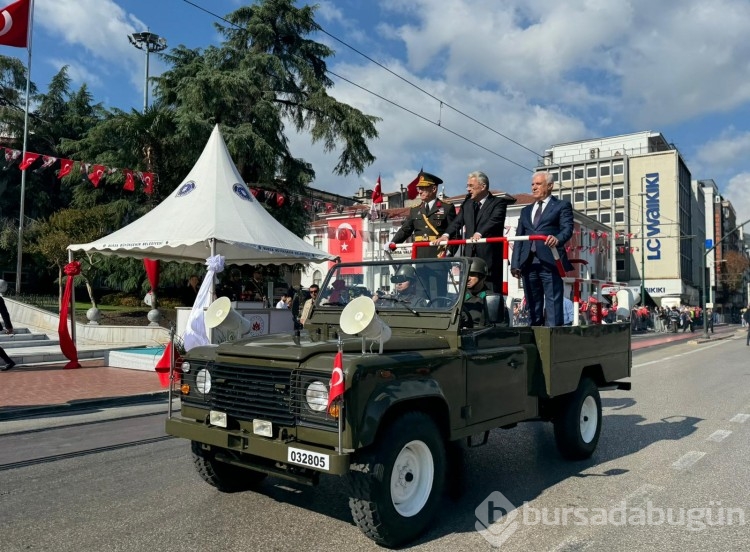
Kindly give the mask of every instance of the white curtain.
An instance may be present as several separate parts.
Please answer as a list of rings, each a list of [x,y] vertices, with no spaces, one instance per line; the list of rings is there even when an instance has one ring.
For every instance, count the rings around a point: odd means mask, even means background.
[[[219,254],[206,259],[206,264],[208,271],[202,283],[188,319],[186,329],[182,337],[186,352],[197,346],[206,345],[210,344],[205,325],[204,315],[205,309],[211,304],[211,285],[215,277],[224,270],[224,266],[225,258]]]

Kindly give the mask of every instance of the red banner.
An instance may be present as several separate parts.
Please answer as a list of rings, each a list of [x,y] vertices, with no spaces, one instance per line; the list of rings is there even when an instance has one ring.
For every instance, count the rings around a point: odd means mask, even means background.
[[[64,271],[67,276],[67,280],[60,311],[58,330],[60,347],[62,352],[69,361],[64,368],[67,369],[80,368],[81,366],[78,360],[76,347],[71,337],[68,325],[68,310],[72,293],[74,277],[81,272],[79,262],[74,261],[65,266]]]

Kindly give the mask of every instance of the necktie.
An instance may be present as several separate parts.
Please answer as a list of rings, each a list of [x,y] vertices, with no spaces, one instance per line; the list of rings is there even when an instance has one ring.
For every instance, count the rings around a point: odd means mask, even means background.
[[[537,204],[537,209],[534,215],[533,225],[535,229],[541,218],[542,213],[543,209],[543,201],[539,201]],[[532,240],[531,247],[531,251],[536,253],[537,247],[537,242]]]
[[[539,201],[537,204],[537,209],[534,216],[533,223],[534,227],[536,227],[540,221],[543,210],[543,201]]]

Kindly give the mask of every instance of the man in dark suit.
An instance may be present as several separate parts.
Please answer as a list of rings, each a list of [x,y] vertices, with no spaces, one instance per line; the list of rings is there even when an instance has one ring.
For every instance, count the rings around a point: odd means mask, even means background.
[[[444,181],[434,175],[421,171],[416,186],[422,203],[418,206],[411,208],[409,214],[398,231],[394,236],[391,244],[386,244],[386,249],[390,251],[390,245],[402,243],[413,235],[415,243],[424,241],[431,242],[443,233],[456,217],[456,211],[453,204],[437,198],[437,186]],[[436,258],[438,254],[438,247],[422,247],[417,250],[417,258]]]
[[[460,235],[461,229],[465,227],[464,239],[477,239],[503,236],[507,205],[506,200],[490,195],[490,186],[488,176],[479,170],[469,174],[467,182],[467,196],[461,207],[461,211],[439,239],[438,243],[447,241],[451,236]],[[485,262],[489,271],[487,282],[492,291],[499,294],[503,293],[503,244],[471,244],[467,243],[464,247],[465,256],[482,258]]]
[[[572,206],[569,201],[559,200],[551,195],[554,184],[553,176],[546,172],[536,172],[532,178],[532,194],[535,199],[534,203],[523,208],[519,218],[516,235],[547,235],[546,241],[514,241],[511,265],[511,275],[523,279],[524,291],[531,319],[531,326],[544,326],[544,311],[546,311],[548,326],[564,326],[564,309],[563,305],[564,287],[563,281],[558,271],[551,247],[556,247],[566,272],[573,269],[564,250],[564,244],[572,237],[574,226]]]

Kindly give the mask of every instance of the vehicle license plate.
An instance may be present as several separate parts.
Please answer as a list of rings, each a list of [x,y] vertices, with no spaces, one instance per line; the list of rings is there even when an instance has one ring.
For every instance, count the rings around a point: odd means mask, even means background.
[[[320,470],[329,471],[330,462],[329,459],[329,455],[322,454],[290,447],[288,450],[288,457],[287,461],[291,463]]]

